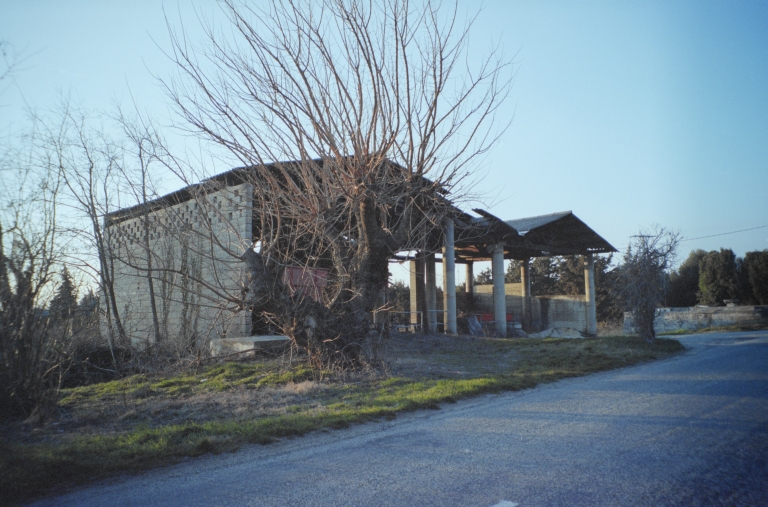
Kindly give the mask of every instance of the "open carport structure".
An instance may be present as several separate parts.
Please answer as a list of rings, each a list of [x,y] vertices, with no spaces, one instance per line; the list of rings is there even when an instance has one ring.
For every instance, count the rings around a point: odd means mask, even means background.
[[[473,292],[473,264],[477,261],[492,261],[493,313],[496,333],[500,336],[507,335],[504,259],[522,261],[521,273],[523,312],[523,324],[530,320],[531,283],[530,272],[530,260],[536,257],[574,255],[583,255],[584,268],[587,334],[594,335],[597,329],[596,316],[594,270],[594,254],[617,252],[614,247],[570,211],[504,221],[483,209],[474,209],[478,217],[461,212],[445,222],[442,231],[427,242],[424,250],[409,256],[411,277],[410,282],[410,296],[412,323],[417,323],[417,311],[426,316],[426,323],[430,332],[437,332],[436,291],[436,262],[443,265],[444,328],[447,333],[454,335],[457,331],[455,264],[464,264],[466,268],[466,292]],[[442,253],[439,259],[435,253],[440,249]]]

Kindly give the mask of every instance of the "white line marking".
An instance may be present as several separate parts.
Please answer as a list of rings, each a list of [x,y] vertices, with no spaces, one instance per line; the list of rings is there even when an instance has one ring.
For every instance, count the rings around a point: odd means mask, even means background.
[[[495,505],[490,507],[518,507],[519,504],[514,502],[503,500],[502,501]]]

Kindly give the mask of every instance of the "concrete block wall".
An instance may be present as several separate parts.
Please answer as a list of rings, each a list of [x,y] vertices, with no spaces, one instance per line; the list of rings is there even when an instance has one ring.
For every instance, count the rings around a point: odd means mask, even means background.
[[[586,297],[583,295],[574,295],[572,296],[540,296],[536,297],[541,307],[541,329],[558,328],[570,328],[582,331],[586,330],[587,324],[587,312]]]
[[[582,295],[569,296],[563,295],[555,296],[529,296],[529,303],[531,310],[531,323],[530,332],[536,332],[555,327],[564,328],[571,328],[581,331],[585,331],[587,326],[587,311],[586,296]],[[518,283],[505,284],[507,314],[511,313],[515,321],[522,322],[523,310],[522,284]],[[475,285],[474,300],[477,311],[484,313],[493,313],[493,304],[492,285]]]
[[[196,338],[202,347],[210,338],[246,336],[250,334],[251,320],[247,312],[233,313],[225,302],[225,295],[239,296],[245,268],[239,257],[251,243],[252,229],[252,193],[249,185],[242,184],[225,188],[185,202],[153,211],[147,216],[141,215],[110,225],[107,229],[107,238],[114,252],[115,285],[117,304],[132,343],[138,346],[151,343],[154,335],[149,289],[145,225],[149,225],[149,247],[156,304],[161,330],[171,340]]]

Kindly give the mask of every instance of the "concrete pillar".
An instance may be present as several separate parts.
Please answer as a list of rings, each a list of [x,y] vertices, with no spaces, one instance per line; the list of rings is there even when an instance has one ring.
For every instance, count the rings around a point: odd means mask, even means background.
[[[496,244],[493,249],[492,262],[493,298],[494,302],[494,316],[497,334],[502,337],[506,337],[506,301],[504,273],[504,249],[503,244]]]
[[[597,332],[596,307],[594,269],[594,259],[592,254],[586,254],[584,258],[585,295],[586,303],[586,334],[590,336],[595,336]]]
[[[436,287],[435,254],[431,253],[425,258],[426,284],[426,300],[427,316],[426,320],[428,325],[428,329],[429,333],[433,334],[437,332],[436,294]]]
[[[465,265],[466,272],[465,291],[469,294],[473,293],[474,287],[473,265],[473,261],[468,261]]]
[[[424,312],[425,306],[424,259],[421,252],[417,252],[416,259],[410,261],[410,312],[411,310],[410,321],[411,324],[424,324],[416,312]],[[420,329],[415,327],[412,330],[417,331]],[[421,331],[425,331],[422,327]]]
[[[532,310],[531,291],[530,266],[530,259],[523,259],[521,267],[521,285],[522,307],[523,311],[522,320],[523,330],[530,332],[531,326],[531,314]]]
[[[444,323],[445,333],[450,334],[456,334],[457,330],[456,317],[457,319],[456,306],[455,273],[454,230],[454,221],[447,219],[444,224],[444,245],[442,250],[444,307]]]

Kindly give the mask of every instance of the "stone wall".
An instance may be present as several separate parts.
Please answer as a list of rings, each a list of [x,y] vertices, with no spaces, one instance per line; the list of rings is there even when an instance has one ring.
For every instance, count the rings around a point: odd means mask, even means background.
[[[751,306],[711,307],[698,306],[686,308],[657,308],[654,328],[657,333],[669,332],[682,330],[693,331],[706,328],[736,325],[768,325],[768,306]],[[635,332],[631,315],[628,311],[624,316],[624,332],[628,334]]]

